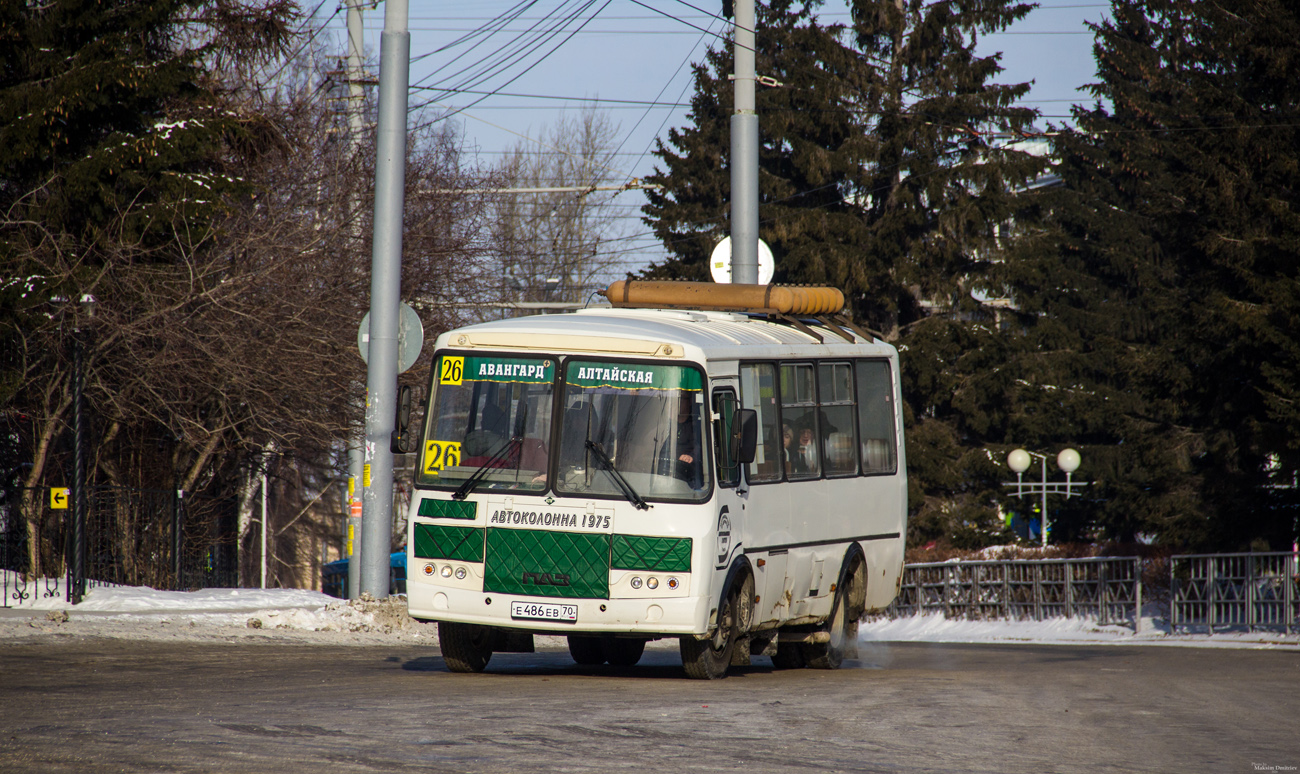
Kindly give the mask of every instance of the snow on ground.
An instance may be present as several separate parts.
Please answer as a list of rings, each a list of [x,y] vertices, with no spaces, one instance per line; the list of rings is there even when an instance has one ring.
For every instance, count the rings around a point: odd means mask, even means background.
[[[1089,618],[1057,618],[1040,621],[1017,621],[995,620],[982,621],[950,620],[938,613],[895,619],[876,619],[862,622],[858,639],[864,643],[887,642],[1000,643],[1130,645],[1149,645],[1195,647],[1291,649],[1300,651],[1300,634],[1285,635],[1279,632],[1221,631],[1212,635],[1204,633],[1171,633],[1165,619],[1144,615],[1140,632],[1135,633],[1132,626],[1102,625]]]
[[[26,598],[17,595],[19,581],[11,575],[0,579],[10,609],[0,608],[0,639],[61,635],[183,641],[260,639],[324,644],[437,643],[436,626],[416,622],[406,614],[405,597],[343,601],[312,591],[288,589],[212,589],[190,592],[159,591],[140,587],[99,587],[90,589],[80,605],[68,605],[61,580],[25,585]],[[1300,635],[1269,632],[1229,632],[1213,634],[1171,634],[1154,607],[1148,607],[1138,634],[1129,626],[1102,626],[1089,619],[1053,619],[1045,621],[977,621],[949,620],[940,615],[863,621],[859,636],[862,643],[901,642],[1083,644],[1300,649]],[[537,647],[565,647],[561,638],[542,638]]]

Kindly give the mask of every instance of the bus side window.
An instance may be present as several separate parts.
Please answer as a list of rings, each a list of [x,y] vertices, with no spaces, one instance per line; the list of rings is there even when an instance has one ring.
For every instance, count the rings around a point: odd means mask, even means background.
[[[888,362],[883,360],[858,360],[856,364],[860,442],[862,454],[862,473],[867,474],[894,473],[896,468],[895,409],[893,398],[893,381]]]
[[[846,363],[823,363],[819,365],[819,393],[821,436],[825,470],[828,477],[858,475],[856,429],[853,408],[854,399],[852,371],[851,364]]]
[[[791,479],[807,479],[820,477],[823,462],[821,448],[817,399],[814,366],[810,363],[783,363],[780,367],[780,392],[783,429],[789,428],[788,467],[787,477]]]
[[[747,478],[750,483],[782,481],[786,458],[778,413],[776,383],[776,372],[774,363],[749,363],[740,366],[741,408],[754,410],[757,416],[759,431],[755,459],[747,466]]]

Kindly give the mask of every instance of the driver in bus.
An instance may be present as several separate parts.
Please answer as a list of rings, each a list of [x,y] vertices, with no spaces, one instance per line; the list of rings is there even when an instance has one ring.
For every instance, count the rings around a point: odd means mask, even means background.
[[[675,443],[673,447],[678,454],[672,469],[674,477],[684,480],[695,490],[703,487],[702,462],[702,455],[698,430],[699,425],[697,411],[692,394],[682,393],[679,401],[675,427]]]

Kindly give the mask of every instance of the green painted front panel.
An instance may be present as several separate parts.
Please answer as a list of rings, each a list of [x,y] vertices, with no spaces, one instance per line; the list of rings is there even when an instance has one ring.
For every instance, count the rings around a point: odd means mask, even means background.
[[[414,554],[416,558],[429,559],[440,559],[471,562],[483,562],[483,529],[468,527],[417,523],[414,527]]]
[[[692,542],[690,538],[666,538],[615,534],[612,538],[611,555],[611,567],[615,569],[683,573],[690,572]]]
[[[437,518],[474,519],[476,515],[476,503],[467,501],[443,500],[426,498],[421,501],[417,514],[422,517]]]
[[[487,533],[484,591],[535,596],[571,598],[609,598],[608,578],[610,551],[609,535],[535,530],[488,528]]]

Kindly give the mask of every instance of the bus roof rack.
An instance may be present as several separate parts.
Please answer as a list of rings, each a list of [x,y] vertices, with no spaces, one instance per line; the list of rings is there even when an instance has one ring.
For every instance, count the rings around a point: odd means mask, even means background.
[[[724,284],[705,282],[640,280],[628,279],[614,282],[603,291],[598,291],[616,308],[644,308],[728,311],[762,315],[770,321],[795,327],[823,344],[825,340],[801,318],[809,318],[840,337],[852,343],[854,332],[869,342],[875,337],[859,327],[843,314],[845,300],[842,291],[832,287],[743,284]]]

